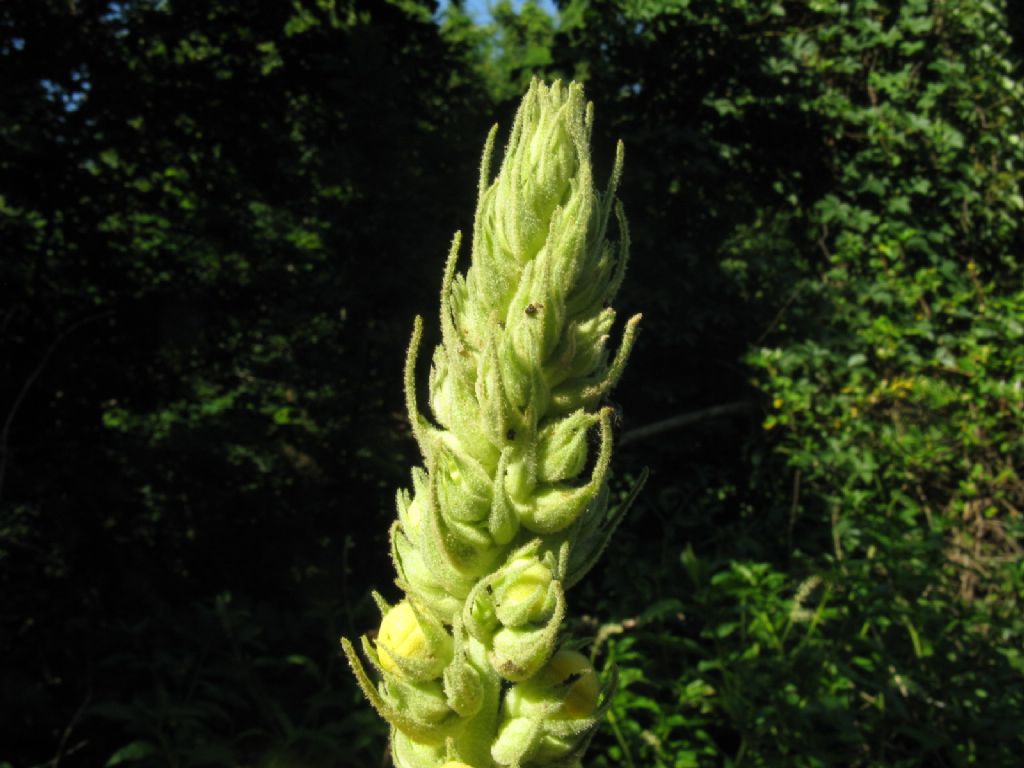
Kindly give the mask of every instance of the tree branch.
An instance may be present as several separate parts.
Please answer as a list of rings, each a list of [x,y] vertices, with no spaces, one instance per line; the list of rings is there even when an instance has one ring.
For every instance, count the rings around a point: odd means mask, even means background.
[[[666,432],[690,426],[700,422],[724,416],[742,413],[753,410],[754,404],[747,401],[736,401],[682,414],[625,432],[619,440],[619,445],[625,445]]]
[[[24,381],[7,414],[0,436],[0,499],[3,495],[3,488],[8,460],[9,452],[8,446],[11,429],[16,415],[30,389],[41,374],[58,346],[73,333],[86,325],[113,314],[113,310],[107,310],[87,317],[74,323],[59,334],[50,344],[33,371]]]

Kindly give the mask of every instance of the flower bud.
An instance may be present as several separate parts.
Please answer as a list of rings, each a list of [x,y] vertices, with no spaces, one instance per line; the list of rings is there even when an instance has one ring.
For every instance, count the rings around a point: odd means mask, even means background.
[[[492,460],[498,452],[492,443],[482,409],[485,404],[478,396],[469,377],[459,378],[443,348],[439,347],[435,352],[429,379],[429,403],[432,411],[439,424],[449,431],[448,435],[457,434],[460,450],[475,456],[479,460]]]
[[[450,707],[461,716],[469,718],[477,714],[481,708],[486,695],[483,677],[478,669],[472,662],[467,651],[468,638],[460,621],[456,620],[453,630],[455,644],[452,662],[445,669],[443,675],[443,686]]]
[[[505,479],[508,471],[510,457],[514,451],[511,447],[506,447],[500,455],[495,475],[494,486],[492,490],[492,504],[488,519],[487,529],[496,545],[501,546],[510,543],[519,528],[519,519],[505,484]]]
[[[510,556],[508,563],[493,574],[480,580],[467,598],[462,618],[468,633],[487,649],[490,665],[503,678],[514,682],[529,679],[547,661],[554,649],[559,629],[565,613],[565,596],[556,569],[555,557],[551,552],[540,557],[541,540],[535,539]]]
[[[461,594],[468,594],[470,586],[468,581],[455,592],[451,581],[442,581],[443,571],[428,564],[423,551],[415,546],[396,524],[392,530],[392,557],[397,569],[401,587],[417,597],[435,616],[449,623],[462,606]]]
[[[500,765],[522,765],[539,750],[540,744],[543,737],[539,721],[527,718],[511,718],[502,723],[496,739],[491,748],[492,758]]]
[[[530,628],[517,627],[500,629],[494,635],[490,660],[496,671],[505,679],[511,681],[521,681],[529,679],[540,669],[549,656],[557,638],[557,633],[540,631]]]
[[[452,657],[452,640],[440,623],[433,622],[424,615],[419,615],[408,601],[402,601],[387,611],[381,622],[377,640],[377,652],[381,667],[384,671],[409,679],[423,680],[439,676]]]
[[[504,574],[495,586],[495,597],[496,615],[505,627],[518,627],[528,623],[538,623],[546,621],[555,607],[554,596],[551,589],[553,576],[551,568],[536,558],[521,558],[506,566]]]
[[[493,480],[481,466],[469,456],[440,451],[437,471],[439,475],[438,486],[438,500],[446,521],[475,522],[485,518],[490,510]]]
[[[597,314],[570,324],[565,335],[573,338],[573,355],[564,370],[568,378],[584,377],[603,366],[608,354],[605,344],[612,330],[616,315],[614,309],[606,308]]]
[[[499,174],[494,202],[497,240],[519,261],[532,259],[543,243],[555,207],[563,204],[572,192],[572,182],[583,171],[589,171],[588,141],[590,126],[581,88],[574,84],[566,87],[557,82],[549,88],[535,81],[524,98],[516,119],[508,150]]]
[[[581,486],[571,485],[567,483],[555,483],[539,485],[534,491],[527,503],[517,506],[521,523],[525,528],[539,534],[548,535],[564,530],[577,520],[591,502],[599,495],[608,471],[612,447],[611,410],[606,408],[596,417],[600,424],[600,448],[589,482]]]
[[[451,375],[448,360],[443,347],[437,347],[435,351],[428,379],[429,404],[436,420],[444,427],[450,427],[454,419],[454,414],[458,406],[458,399],[454,391],[455,383]]]
[[[448,705],[441,682],[437,680],[429,680],[421,682],[410,682],[397,678],[385,679],[383,687],[383,699],[398,711],[419,722],[426,724],[439,724],[452,719],[454,714]]]
[[[541,766],[577,755],[585,745],[590,733],[596,726],[600,687],[596,673],[586,658],[577,652],[564,650],[556,653],[534,677],[511,687],[505,697],[502,709],[502,724],[491,751],[495,761],[503,765]]]
[[[542,710],[547,716],[562,719],[577,719],[590,717],[598,706],[599,680],[596,672],[586,657],[575,651],[561,650],[554,654],[548,663],[527,685],[514,686],[508,697],[510,711],[523,715],[540,714]],[[553,701],[558,701],[558,707],[553,711],[547,707]]]
[[[445,749],[443,744],[426,744],[415,741],[401,731],[396,729],[392,732],[391,745],[391,756],[396,768],[434,768],[445,756]]]
[[[503,479],[504,490],[509,500],[518,507],[528,504],[536,487],[536,472],[532,456],[528,452],[518,451],[511,456],[508,462],[506,474]]]
[[[539,438],[537,457],[537,473],[539,481],[548,483],[562,481],[576,477],[583,469],[588,455],[587,436],[588,430],[599,421],[599,416],[579,410],[565,418],[557,420],[542,429]]]
[[[508,400],[502,383],[500,362],[498,352],[499,334],[493,328],[487,345],[479,360],[475,385],[475,393],[479,408],[483,428],[495,446],[503,446],[507,441],[509,414]]]
[[[418,531],[427,511],[429,504],[429,489],[427,473],[419,468],[414,468],[412,472],[413,484],[413,493],[401,488],[397,493],[397,501],[398,517],[404,528],[411,534]]]

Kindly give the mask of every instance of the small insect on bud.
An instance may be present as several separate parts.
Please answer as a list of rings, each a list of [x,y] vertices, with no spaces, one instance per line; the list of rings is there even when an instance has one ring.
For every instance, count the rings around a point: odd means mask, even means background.
[[[606,405],[611,409],[611,421],[613,437],[616,443],[618,443],[623,433],[624,419],[622,407],[616,402],[609,400]]]

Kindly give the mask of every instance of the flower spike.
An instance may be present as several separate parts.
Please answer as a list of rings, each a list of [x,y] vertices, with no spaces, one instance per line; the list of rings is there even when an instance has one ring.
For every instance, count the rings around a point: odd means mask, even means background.
[[[638,482],[626,503],[610,508],[608,480],[613,450],[612,411],[604,400],[623,372],[636,337],[639,315],[628,320],[616,353],[607,349],[616,316],[611,306],[624,276],[630,242],[625,217],[616,197],[625,155],[620,141],[607,189],[594,188],[589,149],[594,113],[579,84],[533,81],[518,109],[498,172],[491,175],[498,128],[489,131],[483,153],[468,270],[459,272],[460,233],[453,236],[439,291],[441,342],[433,352],[428,382],[430,419],[416,400],[416,364],[423,333],[423,319],[415,319],[403,373],[408,418],[425,466],[412,470],[412,488],[396,494],[397,518],[390,531],[392,560],[403,597],[392,606],[375,594],[382,616],[375,639],[361,638],[369,672],[347,638],[341,643],[361,690],[391,727],[391,752],[396,768],[576,768],[610,700],[614,679],[601,686],[592,666],[563,635],[568,591],[597,560],[643,481]],[[606,239],[614,213],[618,243]]]

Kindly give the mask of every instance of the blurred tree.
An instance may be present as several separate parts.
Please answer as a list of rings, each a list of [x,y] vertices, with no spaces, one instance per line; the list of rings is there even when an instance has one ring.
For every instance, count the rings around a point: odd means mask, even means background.
[[[557,20],[536,0],[525,0],[518,8],[509,0],[500,0],[489,8],[489,16],[484,24],[477,23],[461,3],[452,3],[445,10],[442,20],[442,30],[447,39],[466,45],[474,52],[474,70],[496,102],[506,102],[518,99],[526,90],[532,77],[565,77],[566,72],[552,68],[551,49],[556,36]]]
[[[1023,298],[1020,271],[1024,103],[1003,7],[992,3],[683,2],[645,3],[580,0],[562,8],[567,36],[556,45],[554,61],[576,61],[631,151],[623,191],[635,232],[635,252],[663,257],[636,261],[630,286],[642,289],[647,335],[620,396],[664,411],[743,393],[752,377],[765,412],[762,434],[715,423],[717,435],[689,432],[643,452],[661,468],[619,542],[628,549],[629,579],[611,572],[592,594],[645,628],[611,645],[627,680],[601,765],[1013,765],[1019,758],[1022,720],[1019,600],[1024,592],[1021,567],[1024,443],[1020,442]],[[643,547],[650,524],[674,537],[653,558]],[[644,360],[676,360],[679,375],[645,374]]]
[[[478,145],[489,117],[463,51],[441,38],[428,4],[321,0],[242,6],[218,1],[32,2],[2,4],[4,78],[0,123],[4,391],[0,451],[3,728],[15,762],[35,763],[53,756],[61,732],[84,702],[182,693],[148,690],[147,670],[114,674],[99,665],[127,644],[154,641],[181,653],[184,639],[128,629],[140,620],[195,610],[188,604],[231,591],[301,614],[279,642],[333,659],[342,616],[342,547],[347,535],[373,542],[348,554],[356,596],[365,592],[363,569],[384,563],[391,495],[407,462],[397,369],[412,313],[433,304],[437,259],[470,208],[476,157],[451,151],[461,138]],[[334,606],[333,624],[316,624],[301,613],[319,600]],[[111,742],[89,737],[77,759],[95,765]]]

